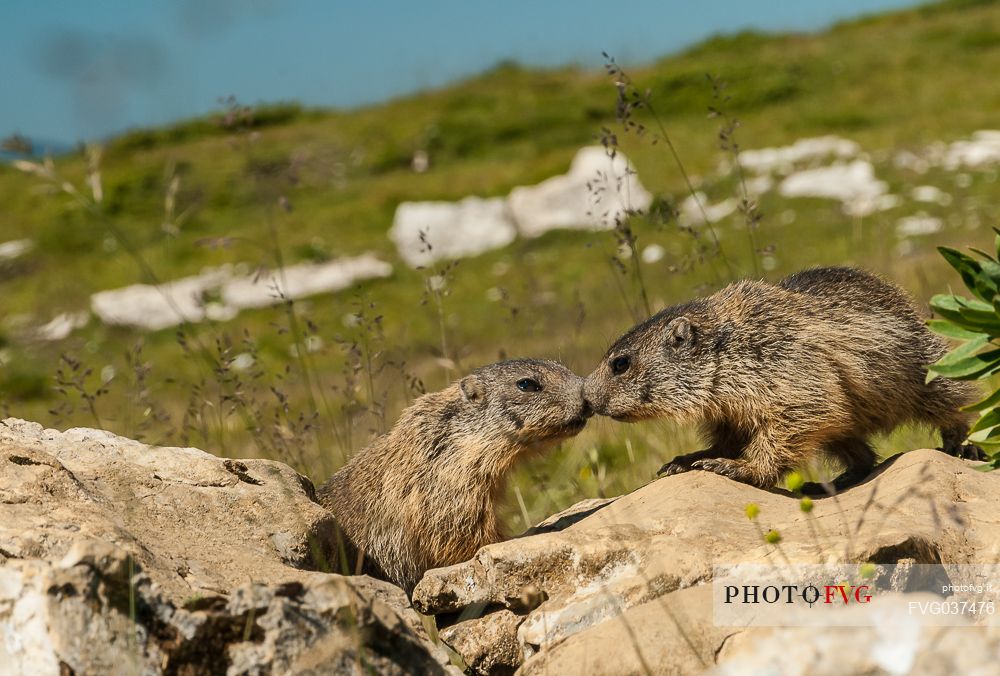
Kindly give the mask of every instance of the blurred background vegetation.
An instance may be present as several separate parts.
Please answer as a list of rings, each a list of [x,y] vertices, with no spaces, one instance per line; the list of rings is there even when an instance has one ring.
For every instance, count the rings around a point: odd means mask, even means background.
[[[845,264],[870,268],[902,284],[925,306],[930,297],[960,283],[934,247],[990,247],[1000,211],[998,167],[977,170],[915,169],[893,161],[899,154],[965,138],[1000,121],[1000,4],[952,1],[839,24],[814,35],[772,35],[749,32],[717,38],[628,73],[638,92],[648,94],[694,185],[712,202],[741,195],[736,172],[719,170],[732,156],[732,139],[719,133],[736,117],[735,139],[741,150],[789,144],[801,138],[833,134],[858,142],[901,205],[862,218],[847,216],[833,199],[785,199],[773,190],[761,194],[752,248],[746,218],[738,211],[714,224],[722,249],[710,250],[670,216],[689,192],[678,166],[665,144],[623,128],[617,115],[620,75],[574,69],[536,70],[509,63],[452,86],[346,112],[311,109],[292,103],[248,108],[230,99],[218,113],[160,128],[132,131],[105,142],[100,160],[103,200],[90,206],[59,188],[62,178],[87,195],[88,154],[82,148],[54,159],[55,183],[0,163],[0,241],[31,238],[36,248],[0,266],[0,390],[1,412],[56,427],[99,426],[156,444],[193,445],[220,455],[276,457],[319,482],[388,425],[420,391],[438,389],[467,370],[502,357],[534,356],[558,359],[585,376],[613,339],[645,313],[633,270],[640,268],[653,310],[718,288],[736,277],[757,274],[773,280],[810,265]],[[627,226],[639,249],[658,243],[667,255],[654,264],[639,263],[621,248],[623,232],[558,231],[434,270],[412,270],[402,262],[386,234],[400,201],[455,200],[468,195],[499,196],[564,172],[578,149],[612,133],[654,196],[656,216],[636,215]],[[370,251],[394,265],[392,277],[359,284],[351,290],[242,313],[234,319],[148,333],[91,321],[61,341],[38,341],[29,329],[61,314],[87,310],[91,293],[156,279],[166,281],[224,264],[274,267],[280,262],[320,261]],[[584,497],[621,494],[648,481],[663,462],[698,445],[695,430],[661,422],[627,425],[597,419],[575,441],[519,469],[507,504],[514,531]],[[938,442],[927,429],[906,429],[878,442],[883,455]],[[942,219],[937,233],[900,235],[897,220],[918,213]],[[951,196],[947,205],[910,200],[911,188],[929,185]],[[657,124],[645,106],[631,118],[651,129]],[[422,150],[429,159],[428,171],[414,172],[411,160]],[[721,99],[707,74],[726,84]],[[708,115],[722,105],[726,117]]]

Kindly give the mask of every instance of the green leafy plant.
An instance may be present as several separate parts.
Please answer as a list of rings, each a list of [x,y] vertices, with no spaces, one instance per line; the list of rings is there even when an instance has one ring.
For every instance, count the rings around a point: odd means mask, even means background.
[[[971,250],[976,257],[945,247],[939,247],[939,251],[949,264],[959,272],[965,285],[974,297],[968,298],[952,294],[940,294],[931,298],[931,306],[940,318],[928,322],[929,328],[939,334],[962,342],[928,368],[928,382],[939,376],[962,380],[989,380],[1000,371],[1000,230],[994,229],[997,234],[995,240],[996,255],[976,249]],[[990,460],[981,469],[990,470],[1000,468],[1000,387],[991,386],[991,393],[981,400],[962,408],[967,411],[980,412],[980,417],[970,431],[970,441],[980,446],[990,455]]]

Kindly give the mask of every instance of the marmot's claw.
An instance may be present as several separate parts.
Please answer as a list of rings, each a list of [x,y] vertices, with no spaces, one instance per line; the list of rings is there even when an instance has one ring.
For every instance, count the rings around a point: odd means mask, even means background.
[[[967,453],[966,457],[976,460],[983,461],[989,460],[989,457],[983,449],[973,444],[967,444],[963,446],[963,450]]]
[[[733,477],[737,469],[736,463],[732,460],[728,459],[711,458],[694,461],[691,465],[691,468],[712,472],[724,476]]]
[[[973,444],[963,444],[950,448],[941,449],[946,453],[961,459],[977,460],[982,461],[989,460],[989,456],[979,447]]]
[[[804,496],[821,496],[833,495],[838,492],[837,488],[831,483],[825,484],[818,482],[804,482],[798,491]]]
[[[658,470],[657,475],[659,477],[669,476],[686,472],[692,469],[691,465],[679,463],[675,461],[672,461],[665,464]]]

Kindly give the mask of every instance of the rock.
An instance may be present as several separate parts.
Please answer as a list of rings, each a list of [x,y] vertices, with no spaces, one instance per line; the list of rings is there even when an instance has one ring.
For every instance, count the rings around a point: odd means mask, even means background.
[[[924,174],[932,167],[942,167],[949,171],[956,171],[960,169],[985,170],[1000,163],[1000,130],[980,130],[973,133],[971,138],[947,143],[939,141],[930,144],[918,152],[902,151],[895,155],[894,163],[897,167],[914,171],[919,174]]]
[[[898,237],[902,238],[937,233],[943,228],[943,221],[939,218],[931,216],[922,212],[921,213],[899,219],[896,224],[896,233]]]
[[[110,544],[76,547],[81,556],[69,556],[58,564],[39,560],[15,560],[0,569],[0,627],[5,639],[0,644],[0,662],[4,673],[44,674],[71,673],[147,674],[168,673],[212,674],[281,673],[358,674],[458,673],[443,663],[443,657],[428,650],[426,638],[383,601],[366,593],[350,579],[337,575],[318,576],[306,582],[277,584],[246,583],[233,590],[228,599],[218,596],[192,597],[182,606],[165,599],[132,558]]]
[[[660,245],[656,244],[652,244],[647,246],[642,250],[641,259],[645,264],[655,264],[664,258],[666,254],[666,249]]]
[[[488,198],[469,197],[457,202],[402,202],[397,209],[389,234],[404,261],[414,268],[428,266],[439,260],[463,258],[477,255],[486,251],[507,246],[516,239],[517,233],[504,198]]]
[[[991,616],[952,621],[953,627],[931,626],[911,613],[914,602],[941,601],[912,582],[961,582],[961,577],[921,577],[921,563],[954,572],[955,566],[995,562],[1000,554],[1000,476],[936,451],[922,449],[889,459],[866,482],[832,498],[816,498],[806,511],[798,498],[782,490],[765,491],[700,471],[662,478],[620,498],[584,501],[547,519],[521,537],[482,548],[471,561],[428,572],[413,592],[413,606],[428,613],[458,615],[439,635],[475,673],[693,674],[715,669],[718,673],[991,673],[1000,644],[1000,624]],[[370,578],[319,572],[336,555],[327,547],[333,518],[315,503],[311,483],[280,462],[218,458],[191,448],[156,448],[94,429],[55,431],[10,418],[0,424],[0,672],[27,673],[458,673],[429,637],[401,589]],[[840,626],[764,626],[766,614],[749,607],[757,626],[729,621],[713,581],[727,580],[735,563],[744,569],[776,564],[871,563],[880,570],[899,564],[877,606],[837,608]],[[754,520],[747,519],[747,503],[756,505]]]
[[[845,213],[852,216],[863,216],[897,206],[899,202],[899,197],[887,194],[888,186],[885,182],[875,178],[874,168],[870,162],[859,159],[852,162],[802,170],[787,176],[779,186],[779,193],[785,197],[817,197],[837,200],[841,202]]]
[[[306,263],[288,266],[257,276],[235,278],[228,281],[221,287],[221,297],[224,305],[240,310],[274,305],[288,299],[294,300],[318,294],[338,291],[348,288],[358,281],[389,277],[392,273],[392,266],[368,252],[360,256],[344,257],[321,263]]]
[[[468,197],[457,202],[403,202],[397,208],[389,234],[401,256],[412,268],[426,267],[440,260],[466,258],[509,245],[518,236],[537,237],[553,229],[609,229],[630,210],[645,210],[651,205],[652,197],[642,186],[625,156],[618,152],[613,160],[603,147],[585,147],[577,153],[567,174],[553,177],[537,185],[514,188],[507,198],[490,198]]]
[[[988,629],[964,627],[923,627],[910,616],[906,605],[913,599],[933,600],[938,598],[928,594],[911,594],[883,600],[881,621],[873,627],[831,627],[820,630],[811,627],[761,628],[735,634],[720,649],[718,667],[712,672],[720,676],[739,676],[750,673],[778,673],[792,676],[858,674],[922,674],[948,676],[954,674],[997,673],[996,656],[1000,654],[1000,634],[995,626]],[[861,608],[853,608],[845,612],[861,615],[866,611]]]
[[[210,269],[198,275],[179,279],[158,285],[137,284],[119,289],[98,292],[91,296],[91,309],[104,324],[133,326],[150,331],[160,330],[186,322],[199,323],[207,318],[205,296],[209,291],[219,288],[229,275],[225,269]]]
[[[738,631],[731,628],[713,626],[711,589],[707,584],[683,589],[648,602],[629,608],[613,619],[584,629],[570,641],[563,641],[540,651],[526,661],[520,671],[525,676],[539,674],[583,673],[595,675],[650,674],[680,674],[699,673],[714,665],[715,653],[727,638]]]
[[[918,174],[926,174],[931,166],[931,162],[926,158],[910,150],[903,150],[896,153],[893,158],[893,165],[898,169],[908,170]]]
[[[790,173],[798,165],[813,163],[831,157],[842,159],[852,158],[860,152],[860,148],[856,142],[832,136],[799,139],[790,146],[745,150],[740,153],[739,162],[746,171],[763,174],[775,172],[785,174]]]
[[[951,195],[932,185],[922,185],[914,187],[911,191],[911,197],[916,201],[930,203],[936,203],[942,206],[948,206],[952,201]]]
[[[86,326],[90,319],[90,313],[85,311],[74,313],[61,313],[45,324],[36,328],[34,334],[37,339],[47,341],[54,341],[61,340],[65,338],[76,329]]]
[[[105,324],[133,326],[152,332],[184,323],[198,323],[205,320],[226,321],[236,316],[240,310],[268,306],[321,293],[339,291],[359,281],[391,276],[392,266],[378,259],[371,253],[354,257],[345,257],[323,263],[305,263],[252,275],[233,275],[233,266],[209,269],[200,274],[156,285],[138,284],[119,289],[98,292],[91,296],[91,309]],[[210,301],[212,295],[219,295],[221,302]]]
[[[533,186],[513,188],[509,197],[509,206],[521,236],[536,237],[554,229],[612,229],[617,218],[623,218],[629,210],[645,210],[651,205],[652,197],[640,183],[633,167],[622,153],[618,152],[612,160],[605,148],[598,146],[581,148],[574,158],[567,174],[553,177]]]
[[[428,648],[427,636],[402,618],[391,606],[378,598],[367,595],[348,578],[332,575],[323,580],[314,580],[307,585],[245,585],[234,591],[224,610],[217,613],[213,621],[237,622],[240,629],[247,627],[247,618],[254,618],[252,631],[259,631],[259,638],[239,642],[228,646],[230,673],[290,673],[365,674],[458,673],[457,669],[446,667],[443,654],[433,654]]]
[[[529,535],[482,548],[471,561],[428,572],[412,593],[415,607],[426,613],[490,612],[441,635],[471,665],[518,667],[525,673],[698,673],[713,665],[719,650],[741,632],[750,645],[756,645],[751,636],[772,634],[775,629],[714,627],[710,583],[719,564],[789,562],[966,563],[995,561],[1000,548],[1000,475],[975,472],[972,464],[929,449],[904,454],[886,462],[872,479],[835,497],[814,500],[810,513],[803,512],[798,499],[783,491],[764,491],[708,473],[696,471],[660,479],[614,501],[584,503],[551,518]],[[793,633],[801,642],[823,633],[812,628]],[[752,522],[744,515],[747,503],[757,504],[760,515]],[[773,529],[780,537],[780,548],[764,541],[763,534]],[[511,640],[521,653],[511,664]],[[780,641],[774,641],[774,655],[780,654]],[[984,633],[984,627],[968,628],[969,632]],[[949,664],[964,664],[957,654]]]
[[[440,638],[462,656],[467,667],[475,673],[495,675],[512,673],[522,661],[521,647],[517,639],[517,629],[523,618],[508,610],[502,609],[477,618],[463,621],[441,630]]]
[[[732,197],[715,204],[710,203],[705,193],[698,191],[686,197],[681,203],[679,210],[679,221],[681,225],[687,226],[718,222],[735,212],[738,207],[738,201]]]
[[[0,261],[8,260],[12,260],[20,257],[34,248],[34,242],[29,239],[21,239],[17,240],[12,240],[0,243]]]
[[[330,548],[333,517],[313,501],[313,484],[285,465],[274,461],[221,459],[194,448],[156,448],[98,430],[72,429],[62,433],[10,418],[0,424],[0,664],[16,673],[58,673],[63,664],[78,673],[301,673],[410,673],[413,668],[435,674],[451,669],[442,650],[433,645],[400,588],[365,576],[348,577],[322,572],[337,556]]]
[[[981,169],[1000,163],[1000,130],[981,130],[974,133],[969,140],[956,141],[948,145],[942,161],[945,168],[949,170],[955,170],[962,167],[974,169]]]

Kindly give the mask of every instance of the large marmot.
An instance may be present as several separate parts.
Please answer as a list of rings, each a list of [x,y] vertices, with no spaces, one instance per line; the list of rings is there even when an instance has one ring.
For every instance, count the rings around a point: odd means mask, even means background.
[[[426,570],[465,561],[481,547],[505,538],[495,507],[504,490],[504,479],[516,461],[581,432],[591,412],[583,398],[583,379],[556,362],[524,359],[499,362],[479,369],[439,392],[423,395],[404,411],[392,430],[361,450],[317,491],[320,503],[333,512],[344,537],[340,564],[394,582],[410,592]]]
[[[811,455],[821,451],[842,461],[848,469],[833,484],[839,489],[868,476],[877,458],[866,438],[909,421],[928,422],[941,430],[944,451],[962,457],[983,457],[980,449],[964,444],[971,416],[958,410],[977,398],[974,384],[938,378],[926,384],[926,366],[945,354],[947,345],[928,330],[904,291],[873,274],[852,268],[830,267],[796,273],[776,284],[741,280],[709,297],[667,308],[619,337],[586,382],[585,393],[595,412],[625,421],[664,417],[700,423],[711,443],[709,449],[678,457],[661,469],[661,475],[701,468],[761,487],[770,487]]]

